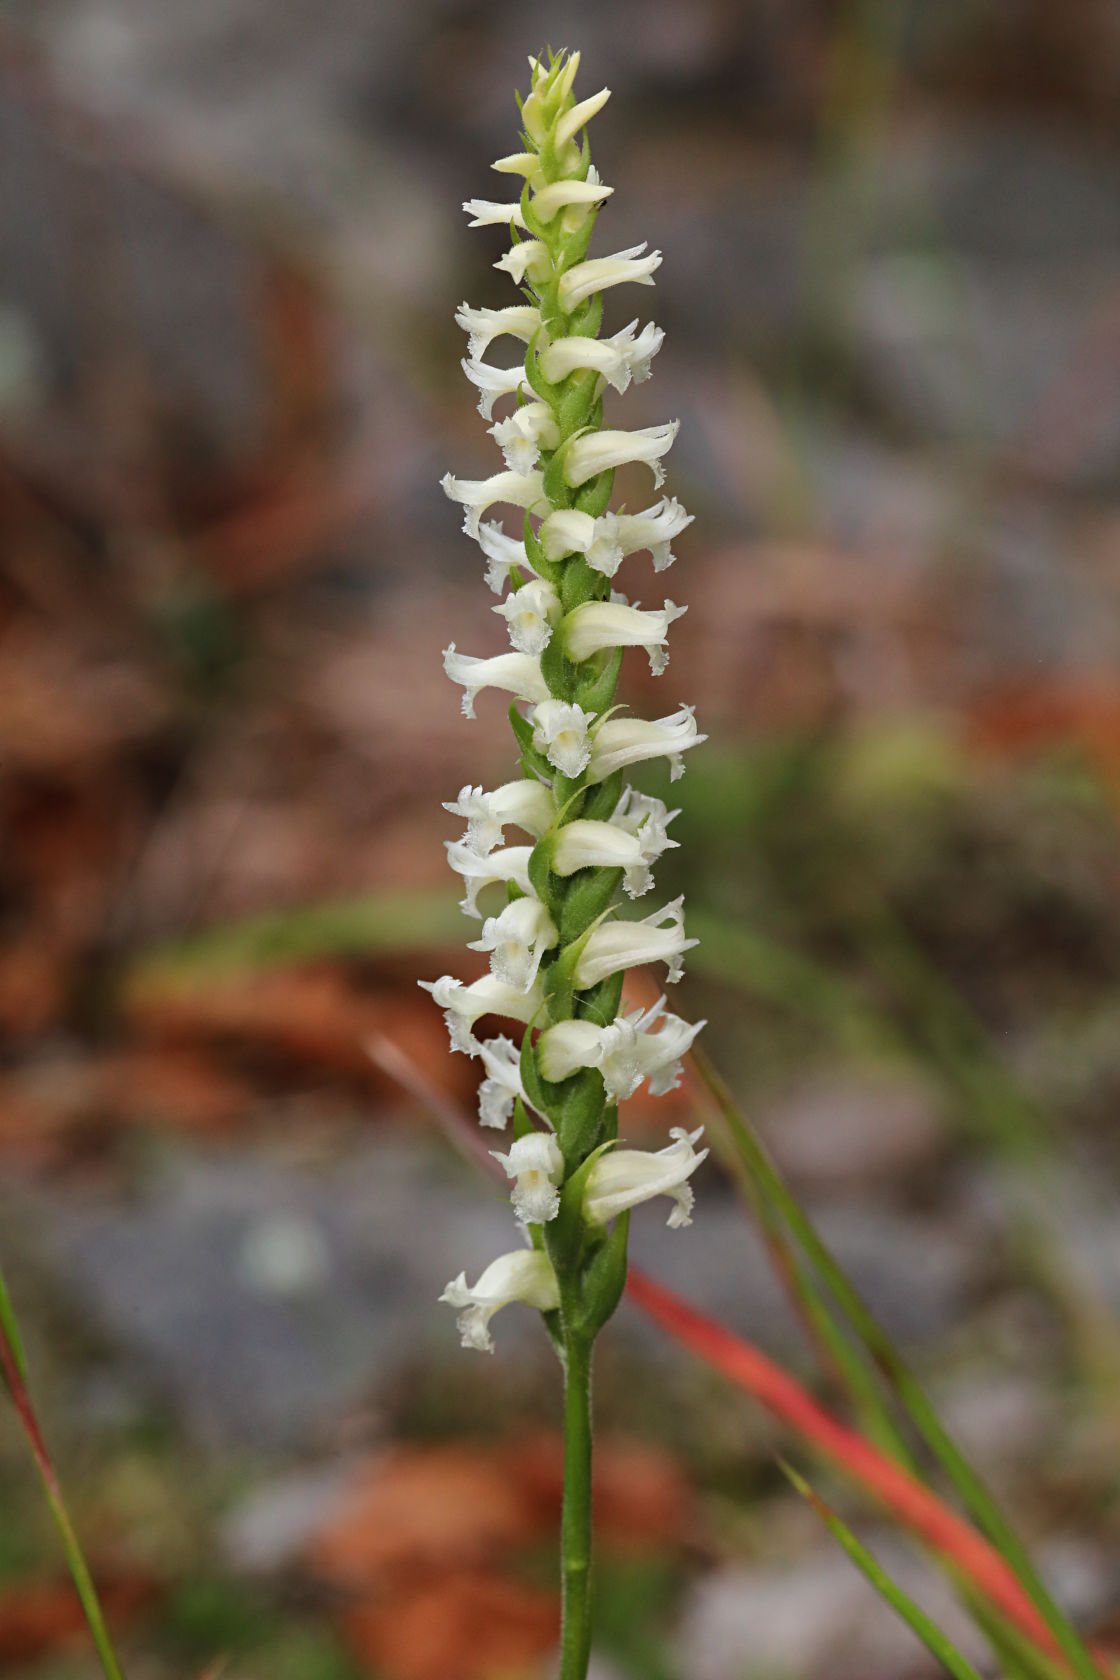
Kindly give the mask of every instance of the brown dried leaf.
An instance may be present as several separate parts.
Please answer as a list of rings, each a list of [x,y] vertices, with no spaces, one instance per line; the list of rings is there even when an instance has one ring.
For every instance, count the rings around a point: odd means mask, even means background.
[[[691,1491],[681,1467],[659,1449],[620,1436],[596,1440],[593,1477],[593,1501],[597,1542],[621,1550],[659,1550],[679,1542],[691,1519]],[[536,1503],[545,1532],[559,1521],[563,1474],[563,1445],[560,1436],[542,1433],[511,1446],[505,1455],[506,1472]]]
[[[469,1100],[477,1074],[454,1064],[460,1059],[448,1056],[446,1034],[438,1013],[423,996],[402,998],[397,992],[359,993],[338,970],[324,968],[243,975],[207,984],[147,984],[128,998],[128,1013],[141,1032],[152,1038],[182,1042],[231,1040],[291,1056],[317,1067],[381,1082],[365,1049],[365,1040],[376,1032],[399,1043],[410,1057],[431,1070],[438,1083],[458,1100]]]
[[[367,1469],[353,1484],[341,1509],[317,1535],[308,1553],[314,1572],[335,1583],[355,1588],[482,1563],[537,1538],[543,1530],[537,1490],[523,1484],[506,1459],[487,1450],[456,1445],[397,1450]]]
[[[458,1571],[394,1595],[392,1603],[351,1609],[344,1618],[344,1628],[356,1656],[383,1680],[517,1680],[538,1674],[540,1661],[558,1639],[559,1607],[554,1597],[494,1574]]]
[[[36,1661],[63,1646],[81,1645],[90,1638],[84,1615],[73,1585],[67,1580],[21,1583],[0,1596],[0,1666],[17,1666]],[[107,1620],[114,1628],[131,1619],[156,1591],[153,1581],[142,1577],[125,1577],[99,1581],[99,1592]]]

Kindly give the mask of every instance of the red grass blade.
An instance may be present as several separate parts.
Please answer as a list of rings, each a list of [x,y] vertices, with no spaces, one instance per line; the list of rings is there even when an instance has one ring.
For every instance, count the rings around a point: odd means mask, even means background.
[[[1049,1654],[1058,1654],[1057,1644],[1006,1562],[975,1530],[896,1463],[825,1411],[797,1381],[753,1346],[722,1327],[631,1266],[627,1288],[628,1297],[676,1339],[754,1397],[773,1414],[879,1499],[906,1528],[961,1569],[992,1604]],[[1110,1673],[1099,1657],[1102,1675]]]

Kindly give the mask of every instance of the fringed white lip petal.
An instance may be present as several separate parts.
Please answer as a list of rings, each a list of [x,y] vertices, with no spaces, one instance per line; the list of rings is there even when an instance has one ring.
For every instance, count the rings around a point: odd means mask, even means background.
[[[671,780],[678,779],[684,768],[681,756],[685,750],[706,740],[708,736],[697,733],[693,706],[682,705],[677,712],[658,720],[648,720],[630,717],[610,717],[600,726],[593,741],[588,766],[590,780],[596,782],[604,780],[617,769],[660,756],[668,756],[671,766]]]
[[[674,421],[632,432],[610,430],[594,432],[576,438],[568,448],[564,460],[565,479],[572,488],[577,488],[598,474],[632,462],[640,462],[651,466],[657,487],[665,480],[660,459],[672,446],[679,429],[679,421]]]
[[[528,1024],[543,1007],[544,997],[536,986],[528,994],[500,982],[490,973],[469,985],[448,974],[433,982],[419,981],[417,985],[431,993],[436,1003],[443,1009],[452,1049],[473,1056],[480,1053],[480,1045],[473,1035],[473,1026],[478,1019],[489,1014],[501,1015]]]
[[[669,1195],[674,1203],[667,1222],[672,1229],[690,1224],[694,1194],[687,1180],[707,1156],[708,1149],[696,1152],[694,1146],[701,1136],[703,1127],[691,1133],[678,1126],[670,1131],[673,1143],[660,1151],[612,1150],[599,1157],[590,1170],[586,1184],[583,1205],[584,1217],[590,1224],[604,1224],[621,1212],[659,1195]]]
[[[664,961],[668,969],[666,977],[668,983],[676,983],[683,974],[683,953],[698,944],[698,940],[684,938],[683,897],[678,898],[640,921],[623,921],[608,919],[595,926],[587,937],[575,965],[573,979],[577,990],[587,990],[614,973],[651,962]],[[668,927],[659,925],[666,921],[670,922]]]
[[[654,285],[652,275],[662,263],[661,252],[655,251],[643,256],[647,247],[644,243],[607,257],[590,259],[572,267],[560,279],[558,293],[561,308],[569,314],[590,296],[622,283],[632,282],[645,285]]]
[[[488,1325],[495,1313],[508,1305],[519,1302],[541,1311],[555,1310],[559,1305],[559,1291],[554,1271],[547,1254],[528,1247],[500,1256],[485,1269],[473,1287],[467,1285],[465,1273],[461,1273],[447,1285],[439,1299],[459,1311],[458,1326],[463,1347],[490,1352],[494,1351]]]

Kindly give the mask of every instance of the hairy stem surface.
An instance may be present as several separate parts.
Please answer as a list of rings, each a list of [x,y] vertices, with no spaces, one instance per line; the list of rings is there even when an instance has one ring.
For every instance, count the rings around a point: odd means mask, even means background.
[[[591,1484],[592,1462],[591,1384],[592,1343],[574,1332],[566,1337],[566,1359],[564,1433],[565,1452],[561,1536],[562,1581],[562,1620],[560,1680],[585,1680],[590,1653],[590,1577],[592,1518]]]

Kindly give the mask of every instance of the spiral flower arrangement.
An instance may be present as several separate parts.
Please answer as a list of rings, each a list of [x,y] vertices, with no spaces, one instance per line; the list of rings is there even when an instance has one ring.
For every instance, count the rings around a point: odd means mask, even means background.
[[[482,1062],[478,1112],[483,1126],[513,1129],[509,1150],[493,1152],[512,1183],[511,1203],[526,1242],[494,1260],[472,1286],[460,1273],[441,1298],[458,1310],[463,1345],[489,1351],[491,1318],[506,1304],[519,1301],[540,1311],[565,1368],[564,1680],[583,1675],[588,1658],[587,1581],[590,1550],[590,1350],[625,1286],[628,1211],[656,1195],[671,1198],[670,1226],[689,1224],[699,1133],[675,1128],[660,1151],[618,1147],[618,1109],[646,1080],[657,1095],[679,1084],[682,1059],[700,1029],[665,1008],[622,1010],[623,978],[629,967],[664,962],[667,982],[679,980],[688,940],[679,896],[638,920],[618,915],[623,902],[648,894],[676,812],[624,782],[632,766],[667,757],[675,781],[685,752],[703,740],[686,704],[653,721],[628,716],[613,700],[625,648],[643,648],[656,675],[666,669],[669,626],[686,610],[667,599],[660,608],[642,609],[612,587],[624,559],[647,551],[658,574],[673,563],[672,544],[692,519],[671,495],[636,513],[610,509],[615,468],[645,462],[659,491],[677,421],[629,431],[603,427],[603,392],[645,380],[665,335],[651,323],[601,336],[604,294],[621,284],[651,285],[662,258],[642,245],[607,256],[587,256],[597,211],[611,193],[592,165],[585,126],[609,99],[607,88],[577,103],[573,91],[579,53],[531,60],[531,90],[521,105],[523,150],[497,160],[494,170],[523,181],[518,200],[467,202],[472,227],[509,226],[512,246],[495,265],[519,286],[523,301],[500,308],[461,306],[455,318],[469,338],[464,366],[505,466],[479,482],[446,475],[441,487],[464,511],[464,530],[479,546],[510,650],[483,657],[445,649],[444,670],[462,689],[466,716],[486,688],[506,693],[523,775],[489,792],[468,784],[446,808],[468,825],[446,851],[464,884],[463,911],[483,923],[470,948],[490,955],[490,973],[468,985],[449,974],[424,985],[444,1010],[452,1047]],[[524,1024],[520,1048],[507,1035],[478,1040],[474,1027],[486,1015]],[[526,345],[524,360],[505,368],[483,358],[502,336]],[[496,503],[523,510],[519,536],[483,517]],[[479,896],[499,887],[505,903],[484,915]],[[529,839],[506,845],[507,828]]]

